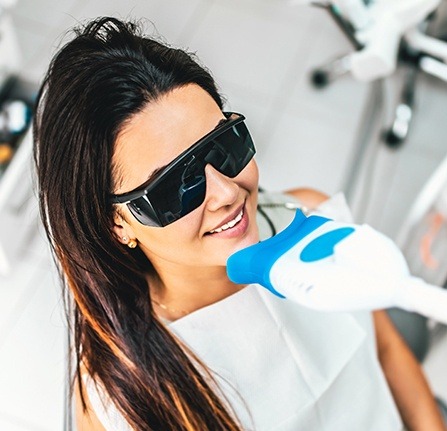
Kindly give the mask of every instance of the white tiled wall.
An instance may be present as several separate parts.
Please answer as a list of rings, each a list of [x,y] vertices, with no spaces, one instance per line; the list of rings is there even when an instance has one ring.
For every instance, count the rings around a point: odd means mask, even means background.
[[[368,104],[369,85],[356,82],[347,76],[323,90],[316,90],[309,85],[309,73],[312,68],[351,50],[349,44],[323,10],[302,6],[292,6],[285,0],[19,0],[13,14],[24,59],[23,75],[37,82],[41,79],[51,56],[64,38],[67,28],[87,19],[101,15],[146,18],[151,21],[160,35],[170,43],[196,51],[199,57],[213,72],[231,109],[244,113],[257,145],[262,187],[276,190],[298,186],[314,187],[331,194],[344,188],[351,161],[359,141],[363,116]],[[20,262],[16,262],[12,275],[0,279],[0,430],[62,430],[64,346],[64,328],[61,317],[61,299],[40,230]],[[374,173],[374,181],[365,187],[367,210],[361,217],[393,237],[418,190],[446,153],[445,134],[447,130],[447,86],[432,79],[421,78],[417,93],[418,107],[411,138],[404,148],[396,152],[385,149],[379,142],[377,129],[370,143],[370,154],[377,155],[377,165],[368,170]],[[434,381],[442,370],[441,361],[430,359],[429,375]],[[400,82],[394,78],[389,85],[394,88]],[[437,346],[437,356],[447,353]],[[447,388],[438,388],[447,395]]]

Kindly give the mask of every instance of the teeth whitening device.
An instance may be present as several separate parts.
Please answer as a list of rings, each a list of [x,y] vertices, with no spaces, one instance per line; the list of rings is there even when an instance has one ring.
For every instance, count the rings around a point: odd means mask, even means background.
[[[303,306],[322,311],[344,311],[369,310],[396,307],[415,312],[447,325],[447,290],[427,284],[422,279],[411,276],[404,257],[392,240],[367,225],[357,225],[337,222],[327,218],[315,215],[307,217],[298,209],[294,219],[286,229],[271,238],[237,252],[228,258],[227,265],[227,274],[233,282],[240,284],[258,283],[279,297],[295,301]]]

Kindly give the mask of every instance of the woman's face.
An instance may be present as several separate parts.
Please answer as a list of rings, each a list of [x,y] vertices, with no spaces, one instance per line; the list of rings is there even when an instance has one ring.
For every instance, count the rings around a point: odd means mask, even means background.
[[[140,224],[129,211],[126,205],[120,205],[120,212],[124,217],[115,216],[115,232],[120,239],[124,237],[138,239],[138,244],[158,271],[170,268],[223,266],[231,253],[259,241],[256,220],[258,173],[256,162],[252,160],[234,179],[225,176],[208,164],[205,168],[206,184],[206,195],[204,201],[198,208],[176,221],[164,227],[151,227]],[[201,138],[212,130],[225,118],[220,109],[210,95],[197,85],[191,84],[174,90],[149,104],[126,124],[118,137],[113,158],[114,170],[119,176],[116,180],[117,185],[116,194],[128,192],[144,183],[155,170],[166,165]],[[238,222],[234,226],[220,232],[215,231],[230,222]]]

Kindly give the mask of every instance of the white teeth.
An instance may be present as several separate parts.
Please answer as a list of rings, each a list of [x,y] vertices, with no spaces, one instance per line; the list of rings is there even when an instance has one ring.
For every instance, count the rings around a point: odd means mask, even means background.
[[[243,210],[241,210],[241,212],[232,220],[228,222],[220,227],[210,231],[210,233],[219,233],[223,231],[233,227],[238,223],[240,222],[243,216]]]
[[[238,222],[235,220],[231,221],[228,223],[228,225],[230,228],[234,227],[234,225]]]

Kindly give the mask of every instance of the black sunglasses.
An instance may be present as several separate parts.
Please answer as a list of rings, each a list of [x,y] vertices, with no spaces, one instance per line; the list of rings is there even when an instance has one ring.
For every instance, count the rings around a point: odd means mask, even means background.
[[[248,129],[244,123],[245,117],[240,114],[229,112],[223,113],[227,119],[215,129],[206,135],[177,157],[155,176],[131,192],[112,196],[112,203],[127,204],[130,211],[137,220],[144,225],[162,227],[174,222],[193,211],[203,203],[206,191],[205,165],[210,164],[223,175],[232,178],[239,174],[246,166],[253,157],[256,151]]]

